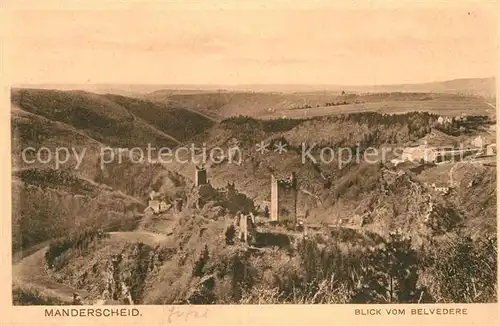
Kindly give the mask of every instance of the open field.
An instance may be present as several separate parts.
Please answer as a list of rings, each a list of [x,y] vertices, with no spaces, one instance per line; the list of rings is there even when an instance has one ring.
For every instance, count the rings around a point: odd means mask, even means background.
[[[263,118],[283,117],[300,118],[335,114],[371,111],[383,113],[402,113],[412,111],[425,111],[445,115],[455,116],[460,114],[491,115],[495,114],[494,98],[490,97],[484,97],[476,95],[466,95],[461,93],[421,92],[402,92],[398,91],[373,93],[369,92],[319,91],[290,93],[270,92],[242,92],[228,91],[178,94],[159,90],[142,96],[153,102],[168,106],[176,106],[195,111],[213,119],[221,120],[226,117],[241,115]]]
[[[457,98],[459,97],[444,100],[438,99],[419,101],[389,101],[366,103],[350,104],[325,107],[326,106],[300,109],[288,109],[265,113],[257,116],[260,118],[276,118],[280,117],[295,118],[308,118],[316,116],[322,116],[370,111],[389,114],[400,114],[415,111],[425,111],[445,116],[457,116],[463,114],[485,115],[492,116],[496,114],[494,106],[475,98]]]

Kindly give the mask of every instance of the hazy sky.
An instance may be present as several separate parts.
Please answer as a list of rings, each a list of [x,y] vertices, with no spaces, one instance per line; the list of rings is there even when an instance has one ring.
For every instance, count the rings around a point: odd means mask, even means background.
[[[495,75],[498,43],[496,17],[487,12],[472,9],[366,10],[337,9],[326,10],[244,10],[86,11],[19,11],[11,16],[7,59],[16,83],[104,83],[225,84],[280,83],[321,84],[382,84],[431,81],[470,77],[485,77]]]

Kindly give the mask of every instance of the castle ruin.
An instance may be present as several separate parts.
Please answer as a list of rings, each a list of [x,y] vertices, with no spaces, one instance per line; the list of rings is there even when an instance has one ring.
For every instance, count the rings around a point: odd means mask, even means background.
[[[207,184],[207,172],[204,166],[196,166],[195,175],[195,186],[197,187],[201,185]]]
[[[271,208],[270,213],[271,221],[296,223],[297,219],[297,181],[295,173],[292,173],[290,179],[277,179],[273,174],[271,177]]]
[[[237,239],[250,245],[255,243],[256,239],[256,234],[255,217],[251,212],[250,214],[238,213],[235,218],[235,227],[237,231]]]

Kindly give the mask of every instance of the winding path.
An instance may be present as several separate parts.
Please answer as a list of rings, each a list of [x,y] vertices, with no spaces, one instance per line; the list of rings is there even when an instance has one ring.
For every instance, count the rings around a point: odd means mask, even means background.
[[[496,106],[493,104],[485,101],[484,103],[491,107],[492,108],[496,110]]]

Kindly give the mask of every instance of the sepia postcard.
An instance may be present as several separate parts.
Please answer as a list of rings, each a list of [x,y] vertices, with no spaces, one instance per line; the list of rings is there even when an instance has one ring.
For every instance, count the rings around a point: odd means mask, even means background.
[[[222,1],[6,1],[0,9],[2,109],[2,247],[2,325],[166,325],[331,325],[335,324],[494,325],[499,323],[497,268],[497,82],[499,67],[499,7],[493,2],[422,2]]]

